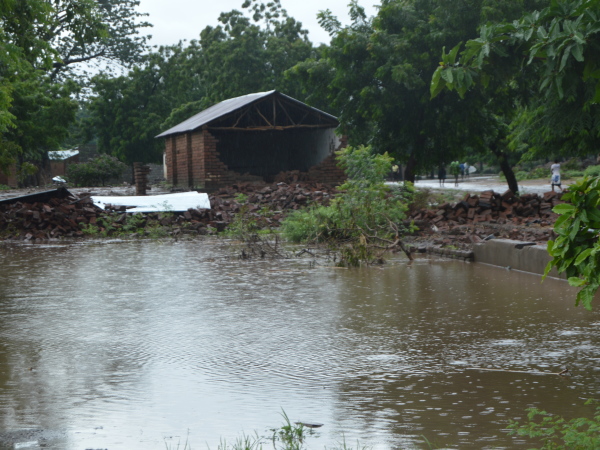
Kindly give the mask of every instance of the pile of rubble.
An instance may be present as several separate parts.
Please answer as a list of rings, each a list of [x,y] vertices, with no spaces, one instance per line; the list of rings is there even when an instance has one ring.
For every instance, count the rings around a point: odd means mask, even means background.
[[[417,223],[433,224],[439,227],[446,227],[458,224],[475,224],[481,222],[497,223],[502,224],[510,223],[518,225],[529,223],[533,221],[547,225],[552,224],[558,216],[552,212],[552,208],[562,202],[560,193],[548,192],[541,197],[536,194],[527,194],[517,197],[512,191],[508,190],[502,195],[490,190],[483,192],[479,195],[466,194],[462,201],[452,204],[448,203],[441,205],[435,209],[423,209],[411,212],[410,218]]]
[[[81,237],[93,230],[117,234],[127,232],[143,233],[143,227],[163,227],[171,234],[187,233],[196,234],[207,234],[212,230],[223,231],[241,211],[264,227],[278,227],[287,212],[313,204],[328,204],[336,191],[334,186],[320,183],[301,182],[289,184],[280,182],[271,185],[242,183],[223,188],[210,196],[211,209],[195,209],[174,213],[147,213],[133,221],[123,207],[105,211],[95,206],[90,193],[75,195],[65,189],[34,194],[0,202],[0,239],[43,240],[65,237]],[[552,211],[553,206],[562,203],[560,194],[549,192],[540,197],[536,194],[516,196],[510,191],[500,194],[486,190],[479,195],[466,194],[462,200],[453,204],[447,203],[432,209],[421,209],[410,212],[409,218],[419,229],[410,239],[417,246],[420,240],[439,247],[450,245],[459,246],[469,246],[491,235],[513,239],[540,242],[544,242],[551,238],[552,226],[557,216]],[[141,229],[133,229],[132,221]]]
[[[501,195],[490,190],[477,195],[467,194],[462,200],[453,204],[447,203],[431,209],[423,209],[412,211],[409,217],[419,229],[411,239],[413,249],[427,247],[429,252],[436,253],[435,249],[442,249],[448,246],[465,249],[486,239],[500,238],[539,243],[544,243],[553,238],[553,225],[558,215],[551,211],[553,207],[562,202],[561,193],[547,192],[541,196],[537,194],[527,194],[517,197],[510,189]]]
[[[280,182],[272,185],[238,184],[220,190],[210,196],[211,209],[190,209],[186,211],[174,213],[152,213],[144,214],[145,220],[136,220],[138,227],[153,226],[161,226],[169,229],[169,234],[190,233],[207,234],[211,228],[217,231],[223,231],[245,204],[247,214],[260,218],[265,226],[278,227],[286,211],[298,209],[310,203],[327,204],[335,191],[333,187],[319,183],[299,183],[292,185]],[[116,234],[132,228],[124,207],[109,208],[105,211],[95,206],[89,193],[77,196],[64,189],[20,197],[17,199],[0,201],[0,239],[37,240],[45,240],[63,237],[81,237],[95,226],[98,232],[103,232],[107,229]]]

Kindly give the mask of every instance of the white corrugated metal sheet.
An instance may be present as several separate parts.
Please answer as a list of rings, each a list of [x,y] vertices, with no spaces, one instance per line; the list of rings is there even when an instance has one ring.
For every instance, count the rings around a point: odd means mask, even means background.
[[[50,151],[48,152],[48,156],[50,160],[58,161],[63,160],[70,158],[79,154],[79,150],[75,149],[71,149],[73,150]]]
[[[188,192],[158,195],[152,196],[91,196],[92,200],[95,206],[104,209],[106,204],[118,206],[127,206],[127,212],[179,212],[186,211],[191,208],[211,209],[209,198],[206,193],[199,193],[195,191]]]

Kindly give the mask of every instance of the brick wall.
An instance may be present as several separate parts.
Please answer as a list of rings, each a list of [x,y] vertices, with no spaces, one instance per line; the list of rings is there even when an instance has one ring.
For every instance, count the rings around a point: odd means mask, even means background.
[[[167,167],[167,181],[177,186],[188,188],[202,188],[209,191],[241,181],[250,181],[247,174],[242,174],[229,170],[228,166],[221,161],[218,150],[218,144],[219,140],[205,129],[183,135],[171,136],[166,138],[165,153],[165,160]],[[308,172],[310,180],[328,183],[340,183],[346,178],[343,170],[336,166],[335,153],[333,153],[319,164],[310,168]],[[347,145],[347,140],[344,136],[337,150]],[[252,181],[256,181],[258,177],[252,176]]]
[[[165,139],[165,156],[166,174],[166,178],[167,182],[176,185],[177,183],[177,176],[174,169],[176,168],[176,163],[174,159],[174,150],[173,146],[175,141],[174,142],[174,137],[170,136]]]
[[[348,140],[347,136],[343,136],[340,140],[340,144],[337,149],[319,164],[310,168],[308,172],[310,180],[326,183],[336,183],[334,184],[342,183],[346,178],[346,174],[337,164],[335,152],[343,148],[347,147]]]
[[[204,187],[210,191],[222,186],[226,186],[234,183],[238,181],[237,176],[238,174],[232,171],[228,170],[228,166],[221,161],[217,149],[218,140],[211,133],[206,130],[203,130],[204,154]]]
[[[5,173],[0,169],[0,184],[3,185],[9,186],[14,188],[18,187],[16,172],[16,165],[14,164],[8,168],[7,173]]]

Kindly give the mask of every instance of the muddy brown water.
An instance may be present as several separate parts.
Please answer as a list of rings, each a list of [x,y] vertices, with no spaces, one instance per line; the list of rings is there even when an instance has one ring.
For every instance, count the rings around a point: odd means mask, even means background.
[[[224,242],[110,242],[73,245],[0,246],[0,448],[105,449],[162,449],[189,441],[193,449],[216,449],[222,438],[232,443],[243,434],[269,435],[268,429],[282,424],[282,410],[293,420],[324,423],[307,445],[312,449],[333,448],[344,440],[355,449],[357,441],[374,449],[416,448],[509,449],[529,448],[532,442],[506,435],[507,421],[524,417],[526,407],[535,406],[572,417],[592,412],[582,402],[600,394],[600,316],[574,307],[574,292],[566,283],[493,267],[446,260],[393,260],[384,267],[349,270],[310,265],[308,260],[242,262],[233,258]],[[537,372],[557,372],[568,366],[572,377],[531,373],[481,372],[471,367]]]

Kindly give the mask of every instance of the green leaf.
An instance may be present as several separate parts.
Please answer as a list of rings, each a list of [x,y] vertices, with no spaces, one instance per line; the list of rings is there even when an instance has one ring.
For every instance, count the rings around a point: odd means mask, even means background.
[[[564,204],[559,204],[557,205],[552,209],[555,213],[563,215],[564,214],[571,214],[575,212],[576,211],[576,207],[574,205],[566,203],[562,203]]]
[[[576,277],[569,277],[568,280],[569,285],[575,287],[580,287],[586,284],[586,280]]]
[[[449,53],[449,63],[453,65],[456,63],[456,58],[459,50],[462,44],[462,42],[461,42],[453,48]]]
[[[578,266],[579,265],[586,259],[590,256],[593,250],[592,248],[589,248],[585,250],[578,255],[574,263],[574,264]]]
[[[594,289],[593,285],[589,285],[580,290],[578,294],[577,293],[576,306],[581,304],[588,310],[592,310],[592,304],[594,297],[595,292],[598,288]]]
[[[569,234],[569,238],[570,240],[574,240],[577,234],[579,233],[580,229],[581,218],[580,217],[576,217],[572,224],[571,229]]]
[[[584,61],[583,52],[583,46],[580,44],[576,44],[573,48],[572,54],[575,59],[580,62]]]
[[[453,76],[452,69],[450,68],[445,68],[447,69],[443,69],[441,75],[443,79],[448,83],[446,84],[452,85],[453,83]]]
[[[432,79],[430,86],[430,94],[431,98],[435,98],[444,88],[446,85],[445,81],[441,77],[443,71],[443,67],[439,66],[434,73]]]

